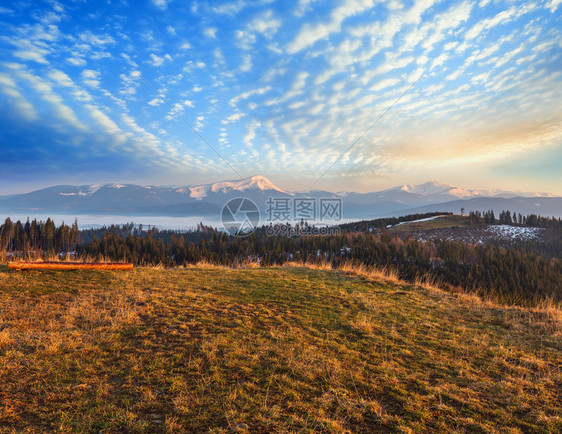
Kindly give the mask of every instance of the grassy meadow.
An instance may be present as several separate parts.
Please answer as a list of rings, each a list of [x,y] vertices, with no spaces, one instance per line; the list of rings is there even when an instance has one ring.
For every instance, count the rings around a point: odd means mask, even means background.
[[[562,316],[555,308],[502,307],[469,295],[445,293],[428,285],[405,285],[390,277],[306,267],[224,269],[208,266],[177,269],[139,268],[132,271],[14,271],[0,267],[0,432],[42,432],[46,431],[111,433],[130,432],[484,432],[562,432]]]
[[[404,233],[437,229],[445,229],[459,227],[467,227],[471,226],[469,218],[465,216],[455,215],[444,215],[434,219],[422,221],[406,222],[390,227],[388,232],[395,233]]]

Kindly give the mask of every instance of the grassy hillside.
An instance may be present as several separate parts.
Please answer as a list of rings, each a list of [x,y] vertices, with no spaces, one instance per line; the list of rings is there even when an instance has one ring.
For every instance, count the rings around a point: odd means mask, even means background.
[[[466,227],[470,226],[470,222],[469,217],[457,215],[444,215],[444,216],[431,219],[423,219],[423,221],[404,222],[393,226],[387,230],[392,233],[396,232],[401,233],[417,231],[421,231],[439,229],[444,229],[456,227]]]
[[[90,271],[16,272],[0,270],[0,430],[123,432],[234,431],[355,431],[560,432],[562,428],[562,349],[559,311],[499,307],[468,296],[456,296],[431,289],[375,281],[335,271],[300,268],[245,269],[233,270],[203,267],[186,269],[139,269],[129,272]]]

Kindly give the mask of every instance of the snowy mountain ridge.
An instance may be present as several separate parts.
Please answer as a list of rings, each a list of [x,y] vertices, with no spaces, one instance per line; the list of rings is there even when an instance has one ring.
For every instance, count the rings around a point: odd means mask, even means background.
[[[256,175],[251,177],[236,181],[227,181],[190,187],[190,197],[200,200],[205,197],[207,197],[209,193],[229,193],[235,191],[257,190],[264,191],[276,191],[287,194],[292,194],[281,189],[275,185],[268,179],[260,175]]]
[[[226,202],[237,197],[244,197],[253,201],[265,212],[269,198],[307,197],[321,199],[342,199],[345,218],[366,218],[438,211],[458,213],[462,207],[467,212],[474,210],[505,210],[551,216],[562,216],[562,198],[539,193],[522,193],[497,190],[471,190],[447,184],[434,180],[419,185],[407,184],[384,190],[364,193],[351,192],[305,191],[300,192],[283,190],[263,176],[255,175],[244,179],[197,185],[161,186],[111,183],[74,186],[68,185],[59,185],[21,194],[0,197],[0,209],[1,213],[24,212],[51,212],[74,214],[167,215],[218,215]]]

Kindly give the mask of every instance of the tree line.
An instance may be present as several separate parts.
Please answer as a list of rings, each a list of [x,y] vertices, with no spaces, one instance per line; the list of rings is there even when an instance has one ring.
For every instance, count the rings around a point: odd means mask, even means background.
[[[545,300],[562,303],[562,264],[560,260],[561,230],[560,219],[540,219],[536,221],[546,226],[553,235],[551,244],[525,240],[506,247],[498,244],[473,245],[457,241],[439,240],[424,242],[408,237],[403,239],[386,231],[387,219],[368,222],[366,231],[359,230],[361,223],[342,226],[344,230],[339,235],[286,237],[282,236],[268,236],[266,225],[245,238],[233,237],[200,223],[196,230],[183,233],[155,228],[147,229],[131,224],[79,231],[77,221],[71,227],[63,224],[57,227],[50,219],[45,222],[28,221],[24,224],[7,219],[0,227],[0,248],[25,256],[25,251],[64,252],[73,249],[78,257],[131,262],[139,266],[162,264],[169,267],[186,265],[204,261],[228,266],[247,261],[254,261],[263,266],[280,265],[289,261],[300,261],[309,263],[328,260],[335,268],[347,260],[375,267],[390,267],[397,270],[402,279],[413,282],[421,276],[432,275],[446,288],[465,290],[492,297],[500,301],[525,305],[533,305]],[[376,231],[368,230],[372,227],[378,227]]]
[[[11,252],[29,252],[33,251],[52,252],[66,252],[75,248],[80,239],[80,233],[77,218],[70,227],[63,222],[60,226],[56,226],[54,222],[49,218],[45,221],[29,220],[22,224],[19,220],[15,223],[8,217],[0,227],[0,251]]]

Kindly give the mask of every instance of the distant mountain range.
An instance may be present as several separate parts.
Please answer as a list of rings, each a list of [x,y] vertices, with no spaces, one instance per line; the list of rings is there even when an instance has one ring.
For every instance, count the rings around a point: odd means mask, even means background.
[[[213,184],[179,187],[147,186],[128,184],[105,184],[74,186],[64,185],[51,187],[23,194],[0,197],[0,213],[8,215],[12,213],[45,214],[50,213],[76,215],[89,214],[163,216],[218,216],[224,204],[234,197],[245,197],[254,201],[264,213],[268,197],[287,198],[311,197],[316,198],[341,198],[344,219],[363,219],[438,211],[459,213],[462,207],[466,213],[477,210],[484,211],[492,209],[497,213],[503,210],[526,214],[562,217],[562,198],[545,194],[482,190],[470,190],[434,181],[418,185],[404,185],[381,191],[367,193],[345,192],[336,193],[318,190],[299,192],[284,191],[262,176],[254,176],[243,180],[218,182]]]

